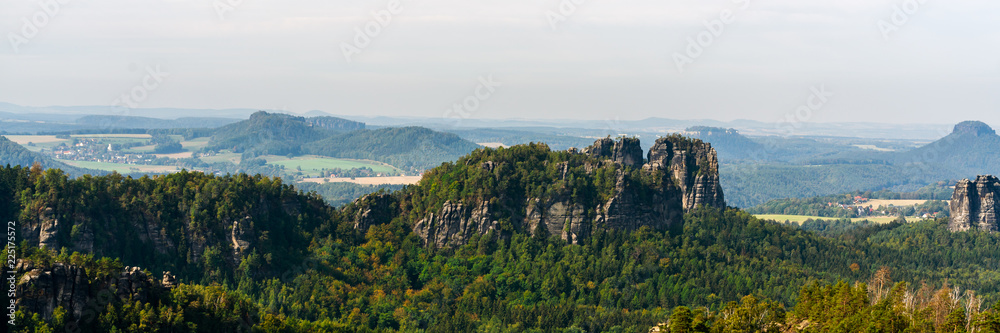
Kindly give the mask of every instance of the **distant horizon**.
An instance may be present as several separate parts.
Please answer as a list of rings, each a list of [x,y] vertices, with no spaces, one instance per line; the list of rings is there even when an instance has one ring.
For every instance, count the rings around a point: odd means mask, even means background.
[[[995,19],[1000,3],[976,0],[943,3],[894,0],[820,2],[727,0],[684,2],[641,0],[622,2],[509,0],[501,3],[473,3],[451,0],[398,1],[389,9],[387,2],[334,2],[309,0],[292,3],[241,1],[225,7],[212,6],[220,2],[185,0],[151,3],[112,0],[97,2],[58,2],[50,9],[31,1],[0,1],[0,73],[0,100],[22,105],[116,105],[134,108],[185,108],[232,109],[251,104],[254,109],[289,110],[294,113],[318,110],[354,116],[503,119],[702,119],[774,121],[791,118],[803,123],[955,123],[972,118],[1000,125],[1000,34],[1000,21]]]
[[[251,112],[262,111],[302,116],[309,116],[309,113],[321,112],[336,117],[411,119],[420,119],[424,120],[437,119],[446,120],[446,117],[396,115],[346,114],[334,113],[329,111],[315,109],[298,112],[289,110],[244,107],[222,108],[191,107],[150,107],[132,109],[126,114],[110,112],[104,113],[70,112],[53,112],[48,114],[83,115],[126,116],[165,119],[187,118],[192,116],[183,116],[175,118],[166,118],[153,115],[133,114],[132,112],[163,110],[200,110],[223,111],[247,111]],[[585,122],[614,120],[619,121],[640,121],[654,119],[685,121],[712,121],[725,123],[748,122],[754,122],[764,124],[770,124],[781,123],[777,121],[768,121],[744,118],[726,119],[700,118],[679,118],[653,115],[643,118],[632,118],[604,119],[593,118],[585,119],[559,118],[533,118],[521,117],[499,118],[485,118],[470,117],[469,120],[487,121],[491,120],[510,121],[564,121],[568,120]],[[803,124],[880,124],[904,126],[909,125],[955,125],[967,121],[980,121],[988,124],[992,127],[1000,127],[1000,125],[994,126],[988,121],[980,119],[965,119],[951,123],[937,122],[891,122],[869,121],[802,121]],[[110,108],[112,107],[101,105],[21,105],[4,101],[0,101],[0,105],[7,104],[20,107],[41,109],[54,108]],[[206,115],[201,117],[236,119],[247,119],[244,117],[234,117]],[[28,114],[32,112],[18,112],[13,113]],[[0,112],[9,112],[1,109]]]

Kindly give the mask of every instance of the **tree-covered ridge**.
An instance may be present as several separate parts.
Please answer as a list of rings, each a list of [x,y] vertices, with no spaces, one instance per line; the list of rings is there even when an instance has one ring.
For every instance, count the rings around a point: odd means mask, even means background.
[[[368,159],[383,162],[407,170],[423,170],[433,168],[446,161],[452,161],[480,147],[453,134],[438,132],[423,127],[402,127],[400,128],[386,128],[371,130],[361,130],[333,135],[314,142],[304,143],[302,151],[312,154],[341,158]]]
[[[72,179],[57,169],[41,170],[16,167],[0,169],[0,182],[5,188],[0,194],[0,219],[19,222],[23,231],[19,236],[33,246],[47,245],[55,250],[65,248],[123,260],[130,265],[170,271],[190,281],[211,282],[235,281],[235,272],[239,269],[252,270],[254,276],[269,276],[288,269],[293,261],[301,261],[314,233],[330,235],[335,212],[318,195],[304,195],[279,179],[244,175],[218,177],[196,172],[182,172],[163,176],[132,178],[116,174],[94,177],[88,175]]]
[[[686,214],[676,228],[598,229],[577,244],[515,225],[533,198],[546,201],[567,196],[584,203],[604,203],[620,185],[633,188],[637,196],[663,184],[663,174],[571,152],[554,152],[541,143],[502,149],[483,149],[428,172],[422,183],[391,193],[372,195],[338,210],[273,178],[241,175],[219,177],[187,172],[161,177],[130,178],[116,175],[70,179],[59,172],[11,168],[0,169],[0,218],[23,218],[19,253],[31,253],[44,240],[54,250],[77,251],[156,271],[169,270],[178,275],[180,285],[150,302],[117,302],[101,309],[101,322],[89,322],[93,331],[127,330],[164,331],[179,330],[232,331],[244,318],[260,325],[260,331],[376,331],[643,332],[676,316],[689,316],[676,306],[691,306],[692,327],[719,328],[722,332],[753,331],[757,324],[787,328],[789,318],[796,318],[803,285],[863,281],[884,266],[893,270],[893,279],[973,289],[986,305],[1000,299],[1000,277],[993,273],[1000,263],[999,235],[975,232],[951,233],[943,220],[851,228],[823,237],[804,229],[761,220],[737,209],[700,208]],[[472,237],[466,244],[452,248],[431,248],[414,230],[417,222],[449,201],[481,201],[493,206],[504,227]],[[41,312],[33,327],[57,327],[66,320]],[[359,216],[388,217],[365,228],[358,228]],[[768,320],[748,323],[734,319],[759,316],[765,310]],[[851,308],[868,314],[860,302],[850,301]],[[365,211],[377,205],[389,212]],[[205,305],[223,299],[219,306]],[[842,326],[846,332],[859,326]]]
[[[411,218],[422,218],[422,212],[437,210],[447,201],[486,202],[505,208],[500,214],[517,214],[526,206],[529,198],[544,201],[566,199],[583,204],[590,210],[607,201],[614,193],[619,173],[635,190],[652,189],[662,185],[662,173],[644,174],[637,168],[631,168],[615,163],[606,163],[583,154],[550,150],[546,144],[532,144],[506,148],[482,148],[452,163],[447,163],[426,173],[418,186],[411,187],[405,192],[413,208]],[[508,215],[499,219],[512,218]]]
[[[228,150],[244,154],[244,159],[249,160],[262,155],[302,155],[311,154],[338,158],[365,159],[383,162],[408,171],[420,172],[434,167],[445,161],[452,161],[480,147],[453,134],[437,132],[421,127],[384,128],[372,130],[366,129],[364,124],[334,117],[301,117],[260,111],[253,114],[249,119],[219,128],[212,132],[210,143],[202,150],[209,151]]]
[[[328,130],[311,124],[303,117],[273,113],[261,112],[255,113],[247,120],[232,124],[216,129],[213,133],[211,141],[204,149],[211,150],[217,150],[228,149],[238,153],[249,153],[254,156],[270,154],[274,155],[301,154],[301,144],[318,140],[329,135]]]

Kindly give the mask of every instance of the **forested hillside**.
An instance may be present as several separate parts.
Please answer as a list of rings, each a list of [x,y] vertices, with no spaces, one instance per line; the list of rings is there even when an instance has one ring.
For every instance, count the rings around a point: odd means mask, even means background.
[[[1000,174],[1000,157],[996,154],[1000,149],[1000,137],[987,124],[976,121],[968,121],[956,125],[952,133],[936,141],[912,150],[883,152],[871,150],[849,149],[826,150],[820,145],[811,144],[803,146],[800,152],[812,150],[807,154],[794,154],[795,158],[787,160],[751,162],[722,159],[722,176],[731,204],[738,207],[752,207],[775,199],[804,198],[856,191],[875,191],[887,189],[904,192],[912,191],[944,179],[958,179],[975,177],[980,174]],[[781,145],[764,149],[764,153],[781,155],[783,151],[794,151],[786,141],[779,141]],[[720,155],[726,156],[725,144],[719,146]],[[767,142],[767,137],[757,140]]]
[[[205,149],[212,150],[230,149],[238,153],[249,153],[253,155],[264,155],[271,154],[275,155],[300,154],[302,143],[318,140],[329,135],[325,129],[312,125],[306,121],[306,118],[274,113],[268,113],[261,111],[254,114],[247,120],[225,126],[214,131],[211,140]]]
[[[559,237],[504,228],[471,237],[466,244],[450,248],[431,247],[414,230],[418,214],[401,216],[359,230],[358,215],[379,214],[358,209],[383,199],[377,194],[336,210],[314,195],[304,194],[274,179],[241,175],[219,177],[190,173],[135,179],[115,175],[69,179],[57,170],[43,171],[16,167],[0,169],[2,217],[19,221],[21,263],[19,295],[38,295],[46,288],[41,277],[71,273],[83,280],[64,280],[78,291],[64,298],[40,298],[19,308],[28,328],[63,330],[72,325],[84,331],[235,331],[252,326],[261,331],[383,331],[641,332],[665,322],[721,332],[743,332],[792,325],[828,332],[833,326],[852,332],[887,320],[897,327],[923,327],[923,331],[949,332],[958,325],[957,305],[934,309],[931,304],[966,304],[973,298],[931,298],[898,308],[899,298],[853,285],[888,267],[893,281],[904,281],[890,295],[937,295],[942,290],[976,290],[975,298],[988,305],[1000,299],[1000,276],[991,273],[999,268],[1000,235],[974,232],[951,233],[945,220],[848,228],[822,236],[796,227],[759,220],[740,210],[702,207],[685,214],[679,228],[598,229],[574,244]],[[424,181],[402,193],[422,193],[419,200],[398,203],[403,206],[441,207],[448,200],[501,196],[514,185],[523,192],[559,195],[534,167],[562,153],[545,153],[537,146],[507,151],[509,174],[522,174],[523,184],[483,186],[481,191],[457,185],[467,179],[477,185],[472,170],[451,163],[428,173]],[[122,282],[142,287],[99,302],[101,292]],[[970,317],[988,324],[995,312],[969,308]],[[477,156],[496,162],[499,152],[484,148]],[[838,303],[837,312],[821,313],[812,310]],[[580,187],[603,197],[600,184]],[[140,266],[147,271],[125,270],[124,266]],[[97,313],[88,317],[84,308]]]
[[[462,139],[454,134],[437,132],[421,127],[403,127],[401,128],[386,128],[374,130],[362,130],[334,135],[320,140],[303,145],[303,151],[312,154],[341,158],[368,159],[383,162],[405,170],[424,170],[437,166],[446,161],[452,161],[480,147],[474,143]]]
[[[36,163],[45,168],[57,168],[73,175],[81,175],[85,173],[92,174],[104,174],[104,172],[73,167],[46,157],[31,151],[5,137],[0,136],[0,165],[15,166],[31,166]]]
[[[253,113],[250,119],[220,128],[212,132],[210,141],[203,151],[217,151],[228,150],[243,154],[247,160],[264,155],[296,156],[309,154],[339,158],[374,160],[387,163],[401,169],[417,173],[455,159],[470,152],[480,146],[449,133],[442,133],[419,127],[387,128],[368,130],[363,123],[332,117],[313,117],[309,118],[262,112]]]

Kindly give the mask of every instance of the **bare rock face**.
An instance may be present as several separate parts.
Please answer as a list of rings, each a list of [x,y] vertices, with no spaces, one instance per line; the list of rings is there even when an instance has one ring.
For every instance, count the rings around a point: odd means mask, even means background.
[[[670,177],[683,193],[683,206],[685,210],[691,210],[703,205],[705,206],[722,208],[726,206],[718,170],[719,164],[716,151],[711,145],[700,140],[691,140],[675,136],[659,138],[649,152],[649,163],[643,167],[648,170],[660,170],[668,173]]]
[[[966,231],[972,229],[993,232],[997,232],[1000,219],[998,215],[997,201],[1000,197],[1000,180],[993,176],[978,176],[974,182],[967,179],[958,182],[950,204],[951,218],[949,225],[949,231]]]
[[[644,161],[643,155],[639,140],[635,138],[623,138],[617,141],[607,138],[596,141],[592,146],[585,149],[585,153],[592,157],[600,159],[608,159],[616,163],[632,167],[637,167],[643,165]]]
[[[50,267],[36,268],[29,264],[19,264],[19,271],[23,272],[17,286],[18,308],[23,308],[33,312],[51,315],[56,308],[61,306],[75,317],[82,316],[83,311],[88,302],[88,295],[89,289],[88,278],[84,269],[79,267],[57,263]]]
[[[164,288],[168,289],[174,286],[159,283],[137,267],[127,267],[117,276],[112,276],[102,279],[87,275],[85,268],[62,263],[55,263],[44,267],[40,267],[23,260],[18,260],[16,271],[21,277],[17,283],[17,308],[40,314],[49,319],[57,307],[63,307],[67,312],[70,321],[79,323],[87,309],[100,308],[109,303],[115,298],[122,301],[135,301],[146,302],[156,297],[156,293]],[[167,281],[169,273],[165,273],[163,281]]]
[[[59,221],[56,217],[52,208],[46,208],[39,216],[39,224],[38,239],[40,247],[46,247],[50,249],[58,249],[58,241]]]
[[[230,240],[234,251],[232,260],[238,263],[243,254],[245,254],[250,248],[252,236],[252,220],[250,216],[246,216],[242,221],[234,221],[232,227]]]
[[[357,201],[360,207],[356,214],[354,219],[355,223],[355,229],[367,230],[371,226],[389,223],[393,217],[395,212],[395,200],[388,194],[370,194],[363,197]]]
[[[651,197],[644,197],[638,194],[639,192],[624,181],[624,171],[619,171],[615,194],[601,207],[594,223],[613,229],[633,231],[645,226],[658,230],[662,230],[672,225],[682,223],[684,211],[682,204],[682,193],[677,187],[670,183],[652,192]]]
[[[587,222],[587,217],[585,209],[582,205],[573,203],[567,199],[546,204],[537,199],[531,199],[527,206],[526,222],[530,231],[537,232],[539,228],[543,228],[548,235],[560,236],[560,238],[572,244],[579,244],[584,239],[590,235],[590,226]]]
[[[496,230],[499,222],[491,219],[490,207],[487,201],[475,206],[469,206],[449,201],[443,204],[442,208],[438,214],[432,213],[427,217],[417,222],[414,226],[414,231],[430,245],[441,248],[458,246],[466,244],[474,235],[483,235],[492,230]]]

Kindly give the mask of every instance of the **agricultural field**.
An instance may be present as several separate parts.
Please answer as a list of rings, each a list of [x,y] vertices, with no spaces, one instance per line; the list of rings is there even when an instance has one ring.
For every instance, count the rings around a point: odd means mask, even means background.
[[[148,145],[146,146],[141,146],[124,149],[123,152],[130,153],[150,153],[154,151],[155,147],[155,145]]]
[[[113,163],[105,162],[81,161],[67,160],[56,159],[59,161],[74,166],[91,169],[107,171],[114,171],[122,174],[139,172],[146,173],[167,173],[179,171],[179,168],[175,166],[139,165]]]
[[[176,153],[168,154],[152,154],[155,156],[159,158],[165,158],[178,159],[189,158],[193,157],[193,152],[187,151],[185,152]]]
[[[307,178],[301,181],[303,182],[318,183],[337,182],[352,183],[362,185],[410,185],[418,183],[421,180],[422,176],[392,176],[390,177],[366,177],[344,178],[335,177],[325,178]]]
[[[34,152],[38,152],[44,149],[51,149],[63,143],[71,143],[73,140],[65,139],[60,139],[55,136],[45,135],[6,135],[5,137],[14,142]]]
[[[876,208],[882,206],[887,207],[891,205],[897,207],[901,207],[914,206],[922,204],[930,200],[885,200],[877,199],[875,200],[871,200],[867,202],[862,204],[858,204],[858,206],[865,207],[869,207]]]
[[[196,151],[206,146],[210,139],[209,137],[199,138],[185,141],[181,136],[179,139],[175,138],[182,146],[185,150],[192,151]]]
[[[239,153],[227,152],[221,152],[211,156],[200,156],[199,159],[207,163],[227,163],[240,164],[242,156],[243,155]]]
[[[311,155],[302,156],[290,158],[284,156],[268,155],[262,156],[270,165],[279,165],[284,167],[286,173],[296,172],[299,168],[305,177],[320,177],[320,172],[325,169],[333,169],[337,168],[345,170],[360,168],[369,168],[378,173],[402,173],[402,171],[387,164],[380,162],[365,160],[342,159]]]
[[[768,220],[774,220],[780,222],[789,222],[802,223],[809,219],[818,220],[837,220],[841,218],[822,217],[814,216],[790,215],[782,215],[763,214],[754,216],[759,219]],[[855,218],[851,219],[853,223],[866,220],[877,223],[889,223],[895,220],[897,218],[890,216],[888,217],[877,217]],[[920,220],[916,217],[908,217],[907,220]]]

